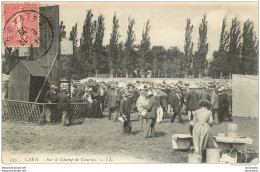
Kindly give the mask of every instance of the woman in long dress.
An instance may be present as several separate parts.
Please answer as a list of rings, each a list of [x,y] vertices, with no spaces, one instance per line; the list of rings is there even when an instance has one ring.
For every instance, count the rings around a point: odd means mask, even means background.
[[[205,100],[204,100],[200,102],[200,109],[196,110],[194,114],[193,123],[194,121],[193,136],[193,140],[194,150],[196,154],[203,155],[204,153],[205,148],[214,148],[214,144],[213,137],[211,129],[211,125],[212,126],[214,122],[212,114],[212,111],[211,111],[206,108],[210,106],[210,102]]]
[[[100,102],[98,90],[97,86],[96,86],[92,88],[93,91],[91,95],[91,99],[94,101],[92,101],[91,112],[90,110],[91,117],[96,118],[102,118],[102,115]]]

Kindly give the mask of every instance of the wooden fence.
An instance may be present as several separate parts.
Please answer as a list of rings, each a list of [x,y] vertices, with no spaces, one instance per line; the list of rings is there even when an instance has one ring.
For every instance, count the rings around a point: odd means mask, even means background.
[[[57,109],[57,104],[55,103],[38,103],[21,101],[7,100],[3,100],[2,103],[2,120],[5,121],[13,121],[27,123],[32,123],[41,124],[43,121],[44,117],[46,113],[50,113],[51,118],[51,122],[55,123],[59,123],[61,120],[62,112]],[[83,122],[85,117],[87,116],[88,110],[88,103],[80,102],[74,103],[74,100],[70,105],[69,116],[72,123],[79,123]]]

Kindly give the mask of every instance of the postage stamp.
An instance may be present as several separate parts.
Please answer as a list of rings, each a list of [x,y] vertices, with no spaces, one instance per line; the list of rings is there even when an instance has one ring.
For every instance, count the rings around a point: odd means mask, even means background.
[[[4,16],[3,15],[4,23],[4,43],[6,47],[38,47],[39,45],[39,3],[5,3],[3,4]]]

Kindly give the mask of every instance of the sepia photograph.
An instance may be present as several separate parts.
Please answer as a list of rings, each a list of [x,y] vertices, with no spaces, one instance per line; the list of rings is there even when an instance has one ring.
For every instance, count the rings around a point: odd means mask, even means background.
[[[259,164],[259,80],[258,75],[259,65],[259,2],[253,2],[119,2],[68,2],[32,2],[7,2],[2,1],[2,30],[1,67],[2,71],[1,142],[2,164],[148,164]],[[2,168],[8,170],[9,166]]]

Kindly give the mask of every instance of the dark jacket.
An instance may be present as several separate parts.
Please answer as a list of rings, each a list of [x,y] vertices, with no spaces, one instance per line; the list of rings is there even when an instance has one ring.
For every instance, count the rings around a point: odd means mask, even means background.
[[[135,89],[133,92],[133,98],[132,102],[136,102],[139,96],[139,94],[137,90]]]
[[[202,90],[204,91],[201,91],[199,95],[199,99],[202,100],[202,99],[205,100],[210,100],[210,93],[206,91]]]
[[[172,107],[174,111],[174,113],[179,113],[180,111],[180,101],[181,101],[177,95],[176,94],[172,94],[173,98],[172,96],[171,108]]]
[[[146,117],[149,119],[157,118],[157,108],[158,108],[160,104],[159,99],[159,97],[155,96],[151,98],[150,99],[147,107],[146,105],[144,108],[147,109],[147,113]]]
[[[123,98],[120,103],[120,113],[121,115],[125,115],[128,121],[130,121],[130,117],[131,105],[130,99],[128,96],[127,98]]]
[[[167,108],[167,94],[165,92],[161,92],[160,97],[160,104],[162,108]]]
[[[61,111],[68,111],[69,109],[70,104],[69,99],[69,98],[66,94],[62,93],[61,92],[58,96],[58,100],[57,109]]]
[[[54,91],[48,90],[45,96],[45,100],[48,104],[49,100],[51,103],[57,103],[57,95],[53,92]]]
[[[218,98],[219,108],[223,108],[228,107],[230,106],[230,102],[227,94],[225,93],[223,93],[219,95]]]
[[[189,111],[193,111],[197,110],[199,105],[198,106],[199,97],[198,93],[194,91],[189,91],[191,92],[187,93],[186,97],[187,103],[187,110]]]
[[[174,97],[175,93],[171,91],[171,92],[168,93],[168,104],[172,105],[171,106],[172,108],[174,101]]]

